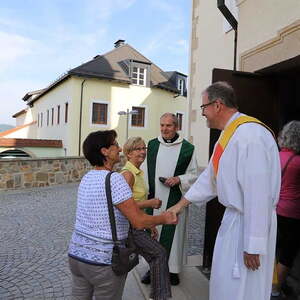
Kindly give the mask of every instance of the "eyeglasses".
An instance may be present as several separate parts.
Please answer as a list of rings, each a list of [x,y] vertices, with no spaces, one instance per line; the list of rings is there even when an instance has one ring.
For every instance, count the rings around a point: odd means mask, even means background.
[[[215,103],[216,101],[217,100],[210,102],[206,104],[201,105],[200,108],[202,111],[208,106]]]
[[[136,147],[138,148],[133,148],[132,151],[146,151],[147,149],[147,147]]]

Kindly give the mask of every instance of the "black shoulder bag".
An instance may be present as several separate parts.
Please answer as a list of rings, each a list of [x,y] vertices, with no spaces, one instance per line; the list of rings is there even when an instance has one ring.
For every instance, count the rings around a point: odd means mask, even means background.
[[[134,242],[131,227],[131,225],[128,233],[128,237],[125,242],[125,247],[122,247],[120,241],[118,241],[115,220],[115,216],[113,208],[111,193],[111,189],[110,178],[113,172],[109,172],[105,179],[105,185],[107,201],[110,221],[111,227],[112,236],[114,244],[112,255],[112,269],[116,275],[123,275],[127,273],[133,269],[139,262],[138,254],[136,252],[136,247]]]

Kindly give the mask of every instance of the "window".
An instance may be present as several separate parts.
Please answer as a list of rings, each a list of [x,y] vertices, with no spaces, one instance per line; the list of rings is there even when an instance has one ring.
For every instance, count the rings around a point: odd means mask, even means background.
[[[59,126],[60,120],[60,105],[58,105],[57,108],[57,123]]]
[[[184,93],[184,80],[182,79],[178,79],[177,85],[177,89],[180,91],[180,95],[183,95]]]
[[[145,86],[146,84],[146,69],[144,68],[137,67],[133,67],[132,74],[132,83],[135,84]]]
[[[183,126],[183,114],[181,113],[176,113],[176,116],[178,120],[178,129],[179,131],[182,130]]]
[[[51,111],[51,120],[52,118],[51,123],[53,127],[54,124],[54,108],[52,108]]]
[[[95,124],[107,124],[107,118],[108,104],[102,103],[93,103],[92,112],[92,123]]]
[[[49,126],[49,110],[47,110],[47,126]]]
[[[69,122],[68,121],[68,104],[66,101],[65,106],[65,123]]]
[[[43,113],[41,113],[40,118],[40,127],[42,127],[43,123]]]
[[[145,125],[145,108],[143,107],[132,107],[132,110],[137,111],[137,114],[132,114],[131,117],[131,126],[140,127],[144,127]]]
[[[40,125],[40,114],[38,112],[38,128]]]

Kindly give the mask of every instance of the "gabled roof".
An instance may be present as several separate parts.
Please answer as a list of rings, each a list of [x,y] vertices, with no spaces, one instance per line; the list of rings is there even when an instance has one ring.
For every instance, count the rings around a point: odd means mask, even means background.
[[[30,105],[53,88],[71,76],[77,76],[112,80],[131,84],[131,77],[125,64],[131,61],[151,65],[150,84],[151,87],[158,87],[175,93],[179,93],[176,84],[174,85],[169,79],[166,73],[135,49],[128,44],[123,44],[118,47],[102,55],[97,55],[90,61],[70,70],[60,78],[54,82],[48,87],[43,90],[33,98],[28,104]],[[23,99],[26,97],[26,94]]]
[[[126,69],[122,63],[129,60],[137,62],[151,65],[151,86],[164,88],[176,93],[178,92],[177,88],[173,85],[168,82],[168,79],[165,75],[163,70],[162,70],[139,52],[128,44],[124,44],[116,48],[103,55],[96,56],[93,60],[73,69],[68,72],[70,75],[74,75],[92,77],[102,78],[121,81],[129,83],[131,82],[130,76]]]
[[[22,98],[25,102],[26,101],[30,98],[33,98],[38,95],[42,93],[45,89],[41,89],[39,90],[31,91],[25,94],[26,95]]]
[[[23,114],[25,114],[27,110],[25,109],[22,110],[14,114],[12,117],[15,118]]]

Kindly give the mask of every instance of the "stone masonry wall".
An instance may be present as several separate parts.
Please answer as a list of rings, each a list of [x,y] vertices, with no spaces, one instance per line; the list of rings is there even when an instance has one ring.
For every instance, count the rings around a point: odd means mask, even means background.
[[[52,158],[30,159],[10,159],[0,160],[0,190],[28,188],[49,186],[74,182],[79,182],[84,174],[88,171],[93,168],[85,158],[79,157],[65,157],[63,158]],[[124,164],[124,159],[122,156],[121,163],[116,166],[117,171]]]

